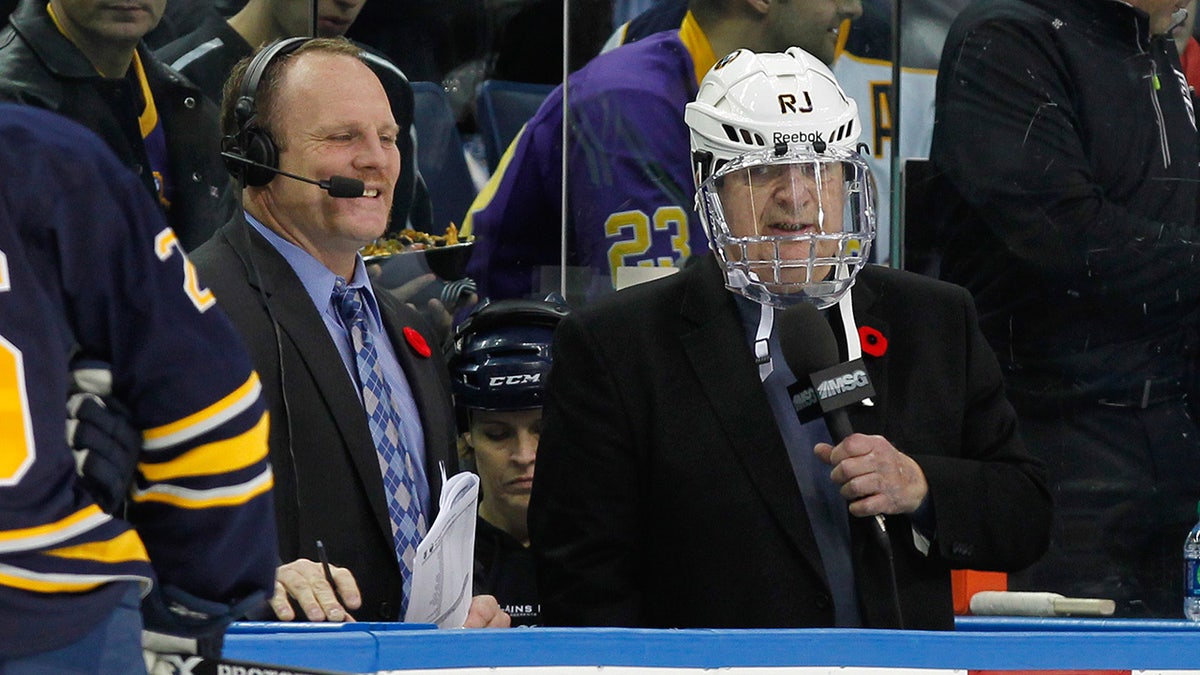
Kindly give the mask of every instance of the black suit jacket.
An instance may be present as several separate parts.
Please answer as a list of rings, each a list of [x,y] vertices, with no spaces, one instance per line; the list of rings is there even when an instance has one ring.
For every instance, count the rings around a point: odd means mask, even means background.
[[[830,593],[802,498],[730,293],[713,259],[708,257],[671,277],[625,290],[564,320],[557,331],[529,518],[545,624],[671,627],[783,627],[832,626],[834,616]],[[848,412],[856,432],[881,434],[919,463],[928,480],[937,531],[928,557],[916,550],[908,517],[887,517],[905,628],[952,629],[951,567],[1010,570],[1031,564],[1046,547],[1051,505],[1038,462],[1025,451],[994,355],[979,333],[970,297],[961,288],[886,268],[863,269],[853,290],[856,323],[879,330],[889,341],[884,355],[863,357],[877,393],[874,407],[855,406]],[[852,519],[852,556],[866,626],[897,627],[886,555],[871,535],[872,519]]]
[[[286,562],[300,558],[318,559],[314,542],[322,539],[332,563],[351,569],[363,594],[363,607],[353,615],[360,620],[398,620],[401,595],[401,576],[393,549],[383,485],[372,436],[355,387],[313,302],[286,260],[239,215],[192,255],[203,283],[209,287],[244,337],[262,381],[271,412],[270,454],[276,480],[275,497],[281,559]],[[385,290],[376,289],[383,320],[418,406],[426,444],[425,465],[435,513],[442,482],[438,465],[445,464],[447,477],[457,472],[456,437],[448,374],[430,328],[418,312],[392,298]],[[401,335],[405,326],[417,329],[434,349],[430,357],[420,357]]]

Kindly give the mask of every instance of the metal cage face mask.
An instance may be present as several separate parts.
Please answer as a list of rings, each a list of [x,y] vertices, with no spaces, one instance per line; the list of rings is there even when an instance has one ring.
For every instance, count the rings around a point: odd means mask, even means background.
[[[857,152],[835,146],[818,153],[805,144],[784,151],[768,149],[741,156],[717,170],[697,191],[697,210],[707,230],[711,247],[722,264],[728,288],[760,303],[780,307],[808,301],[821,309],[835,304],[849,290],[859,269],[867,262],[876,232],[876,189],[871,171]]]

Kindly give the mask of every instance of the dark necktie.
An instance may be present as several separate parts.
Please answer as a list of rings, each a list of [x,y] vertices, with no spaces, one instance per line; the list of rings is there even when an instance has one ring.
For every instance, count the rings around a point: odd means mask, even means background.
[[[406,611],[411,588],[412,566],[417,547],[427,530],[414,480],[416,471],[414,462],[400,435],[401,419],[393,403],[391,389],[384,378],[379,362],[379,354],[367,329],[363,305],[358,290],[349,288],[340,279],[333,293],[334,304],[351,338],[363,403],[379,459],[386,495],[396,555],[401,567],[403,582],[402,617]]]

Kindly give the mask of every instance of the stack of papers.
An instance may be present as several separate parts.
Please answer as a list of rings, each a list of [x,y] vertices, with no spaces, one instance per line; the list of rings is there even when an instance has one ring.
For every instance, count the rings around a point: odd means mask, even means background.
[[[440,628],[461,628],[467,617],[472,596],[474,544],[479,485],[478,475],[463,471],[446,480],[444,475],[438,515],[416,551],[410,598],[404,622],[435,624]]]

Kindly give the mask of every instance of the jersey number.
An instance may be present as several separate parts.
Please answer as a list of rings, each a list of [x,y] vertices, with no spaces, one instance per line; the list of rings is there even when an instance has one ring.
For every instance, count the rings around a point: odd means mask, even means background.
[[[192,262],[187,257],[173,230],[166,228],[155,237],[155,250],[159,259],[165,261],[176,252],[183,257],[184,265],[184,281],[183,286],[185,293],[198,310],[202,313],[216,303],[215,297],[209,289],[201,288],[197,272]]]
[[[635,264],[641,266],[674,266],[676,259],[684,260],[690,257],[689,232],[687,225],[687,214],[679,206],[663,206],[655,210],[652,226],[650,218],[642,211],[625,211],[612,214],[605,223],[606,235],[609,239],[625,233],[626,239],[614,244],[609,248],[608,259],[610,274],[615,277],[616,268]],[[644,259],[653,243],[653,233],[673,230],[674,234],[671,238],[671,250],[679,256],[662,256],[652,259]],[[627,238],[631,230],[632,239]]]
[[[0,486],[16,485],[32,465],[36,453],[29,413],[29,404],[25,384],[22,352],[9,341],[0,336]]]

